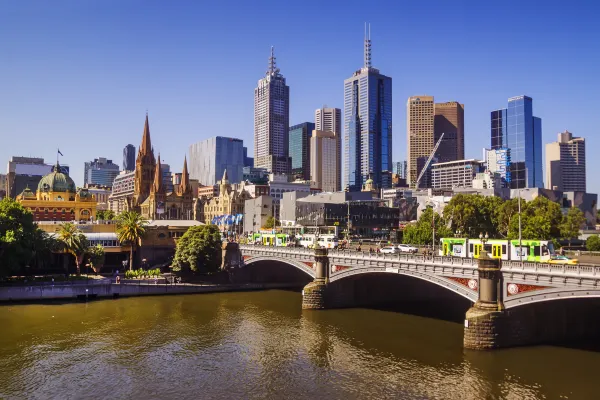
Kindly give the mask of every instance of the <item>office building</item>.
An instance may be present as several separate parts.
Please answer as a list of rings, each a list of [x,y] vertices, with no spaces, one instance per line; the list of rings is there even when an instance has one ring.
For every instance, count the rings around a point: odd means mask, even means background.
[[[338,169],[340,165],[340,155],[338,152],[340,148],[340,138],[336,133],[329,131],[314,130],[310,139],[310,146],[311,152],[310,157],[311,171],[311,175],[310,179],[315,187],[325,192],[333,192],[341,190],[340,173]]]
[[[334,133],[337,140],[337,161],[336,168],[338,176],[337,177],[337,190],[341,190],[342,182],[342,113],[340,109],[325,106],[315,111],[315,130],[319,131],[332,132]]]
[[[244,167],[254,167],[254,158],[252,157],[248,157],[247,152],[247,147],[243,147],[243,153],[244,163]]]
[[[444,162],[460,160],[464,159],[464,105],[454,101],[442,103],[436,103],[434,106],[434,143],[437,143],[443,132],[444,136],[436,152],[436,156],[439,162]]]
[[[132,205],[132,200],[134,195],[135,179],[135,171],[121,171],[118,176],[113,180],[112,191],[108,198],[108,209],[113,211],[116,215],[124,211],[129,210]]]
[[[95,159],[92,161],[84,163],[84,186],[89,185],[99,185],[111,187],[115,178],[119,175],[119,166],[106,158],[101,157]]]
[[[484,149],[484,160],[486,164],[487,171],[491,173],[498,174],[502,182],[501,187],[508,187],[510,182],[510,150],[506,148],[499,148],[497,149]]]
[[[112,193],[112,187],[99,185],[87,185],[86,188],[91,195],[95,196],[97,204],[96,209],[99,210],[106,210],[109,208],[108,205],[109,198]]]
[[[407,137],[408,141],[407,152],[407,181],[411,187],[416,185],[417,179],[425,163],[424,161],[420,163],[420,169],[417,162],[419,158],[427,159],[431,154],[435,145],[434,138],[434,123],[435,109],[433,96],[411,96],[407,102]]]
[[[3,174],[0,174],[0,200],[2,200],[7,194],[7,175]]]
[[[264,168],[273,173],[290,173],[291,163],[288,153],[289,147],[288,143],[289,117],[289,88],[284,77],[276,66],[276,60],[272,46],[268,69],[265,77],[259,80],[254,92],[254,167]]]
[[[371,178],[377,188],[387,188],[391,186],[392,158],[392,79],[384,75],[371,65],[371,43],[369,30],[369,36],[365,35],[364,48],[364,65],[349,78],[344,81],[344,152],[345,188],[350,191],[360,191],[366,181]]]
[[[6,196],[14,199],[19,194],[26,188],[35,191],[42,177],[51,173],[54,169],[54,165],[46,164],[43,158],[21,157],[13,156],[7,165],[6,184]],[[67,175],[69,174],[69,167],[66,165],[60,165],[61,172]]]
[[[543,189],[542,160],[542,126],[541,119],[533,116],[532,98],[522,95],[508,99],[508,108],[497,110],[491,112],[491,145],[492,149],[506,148],[510,150],[510,180],[509,185],[511,189],[539,187]]]
[[[135,160],[136,162],[135,146],[131,144],[129,144],[124,147],[123,152],[123,160],[122,169],[125,171],[131,171],[135,170]]]
[[[473,187],[473,181],[478,173],[484,172],[484,165],[483,161],[472,159],[462,160],[432,164],[431,169],[431,187],[434,189],[459,188],[468,188]]]
[[[572,133],[565,130],[564,132],[558,134],[558,141],[546,144],[546,189],[565,191],[577,191],[586,192],[586,169],[585,146],[585,139],[580,137],[574,137]]]
[[[165,191],[166,193],[173,192],[174,188],[174,186],[172,178],[172,173],[169,164],[161,163],[160,166],[160,170],[161,168],[160,174],[162,177],[162,184],[164,185]]]
[[[310,140],[312,133],[315,128],[315,124],[310,122],[304,122],[290,127],[289,132],[289,155],[291,159],[291,172],[292,176],[298,179],[309,180],[311,175],[310,170]]]
[[[472,182],[472,188],[477,189],[487,189],[504,188],[504,182],[498,173],[487,171],[485,172],[480,172],[476,174]]]
[[[266,225],[268,218],[273,216],[272,197],[263,195],[249,200],[245,200],[244,211],[244,216],[243,220],[244,224],[244,232],[257,232]]]
[[[190,177],[194,179],[198,179],[201,184],[207,186],[211,186],[217,184],[223,176],[225,169],[228,172],[229,182],[234,183],[240,183],[243,179],[244,157],[244,147],[241,139],[218,136],[201,141],[190,146],[189,150],[190,158]]]
[[[269,174],[267,170],[263,168],[246,167],[247,166],[243,168],[243,182],[256,183],[261,183],[266,184],[268,181],[268,176]]]

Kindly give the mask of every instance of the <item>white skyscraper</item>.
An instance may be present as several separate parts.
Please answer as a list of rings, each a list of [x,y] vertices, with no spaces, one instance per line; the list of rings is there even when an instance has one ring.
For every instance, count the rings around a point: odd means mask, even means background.
[[[341,190],[341,160],[342,156],[341,147],[341,137],[342,129],[341,110],[338,108],[323,107],[315,111],[315,132],[311,140],[311,146],[313,142],[318,143],[319,149],[314,155],[311,147],[311,169],[313,164],[313,157],[316,157],[315,161],[320,168],[325,166],[326,163],[336,167],[326,172],[321,171],[310,170],[314,172],[312,180],[322,182],[321,176],[334,174],[330,180],[331,184],[325,184],[325,188],[321,182],[322,190],[329,191],[337,191]],[[320,159],[323,157],[329,157],[335,154],[335,159],[331,160],[327,160],[322,165]],[[329,148],[333,143],[337,146],[334,153]],[[324,135],[323,132],[330,132],[334,135]]]
[[[254,92],[254,166],[258,168],[264,168],[273,173],[289,173],[291,168],[291,160],[288,153],[289,133],[289,88],[284,77],[280,74],[280,70],[276,66],[276,60],[274,54],[274,50],[272,46],[268,69],[265,77],[259,80]]]

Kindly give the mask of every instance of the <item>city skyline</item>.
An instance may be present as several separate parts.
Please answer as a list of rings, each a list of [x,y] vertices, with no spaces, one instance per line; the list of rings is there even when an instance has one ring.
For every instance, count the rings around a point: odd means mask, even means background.
[[[404,6],[406,13],[392,12],[386,17],[370,12],[346,20],[338,27],[339,33],[323,28],[299,37],[289,34],[275,35],[254,29],[244,38],[216,34],[221,32],[214,21],[195,31],[199,39],[205,30],[214,32],[215,39],[206,44],[197,39],[185,41],[169,52],[172,58],[168,68],[152,52],[148,42],[130,54],[123,53],[123,45],[107,49],[117,38],[114,32],[100,41],[100,26],[110,21],[122,22],[113,10],[105,9],[97,15],[86,5],[69,11],[69,15],[81,17],[79,22],[70,21],[54,32],[54,24],[17,5],[2,5],[9,18],[0,28],[2,34],[14,33],[15,40],[0,45],[7,55],[22,54],[0,68],[9,83],[1,104],[6,115],[0,122],[0,134],[17,138],[0,149],[0,162],[5,163],[13,156],[37,156],[52,159],[56,144],[60,144],[64,162],[72,166],[73,177],[78,185],[83,185],[83,162],[99,154],[117,160],[126,143],[138,143],[140,118],[148,107],[153,123],[155,149],[168,164],[179,165],[181,155],[190,144],[217,135],[234,136],[251,143],[252,101],[247,95],[264,69],[265,52],[271,44],[277,47],[278,59],[290,87],[290,125],[311,120],[314,110],[322,104],[342,108],[341,83],[360,61],[364,20],[373,24],[374,64],[395,80],[393,116],[395,122],[392,161],[406,160],[406,114],[403,108],[404,98],[421,93],[434,94],[437,101],[458,100],[465,105],[465,158],[479,157],[482,148],[490,146],[484,136],[490,129],[489,112],[501,106],[508,98],[523,94],[535,99],[535,114],[544,120],[542,144],[552,142],[557,134],[567,129],[586,139],[591,149],[596,142],[590,116],[595,104],[592,88],[599,78],[591,74],[594,63],[585,49],[593,44],[595,36],[571,30],[571,40],[564,39],[550,27],[575,10],[548,5],[543,25],[536,21],[534,9],[527,5],[518,16],[506,14],[509,23],[528,20],[538,28],[519,45],[504,50],[514,58],[524,56],[527,45],[536,44],[535,51],[518,74],[506,74],[499,80],[497,72],[510,66],[510,61],[485,61],[486,45],[499,31],[476,21],[486,7],[474,5],[460,11],[463,17],[455,32],[465,43],[452,49],[456,54],[445,54],[445,77],[429,76],[433,68],[424,64],[411,67],[399,64],[398,50],[402,48],[403,56],[428,56],[423,50],[439,50],[433,37],[442,29],[433,25],[431,33],[410,44],[404,40],[419,19],[426,18],[425,9],[418,5]],[[189,52],[215,51],[222,46],[236,51],[227,51],[227,63],[202,63],[207,72],[225,68],[231,81],[225,94],[217,90],[218,86],[211,82],[202,82],[199,75],[177,66],[191,57]],[[311,46],[312,40],[325,32],[339,45],[334,57],[316,63],[308,60],[320,47]],[[159,33],[145,32],[157,48],[166,51],[165,40],[182,37],[174,24],[167,24]],[[41,43],[56,54],[42,53],[50,59],[45,70],[38,66],[40,44],[23,35],[24,29],[33,34],[53,31]],[[95,151],[82,151],[81,131],[94,135]],[[125,65],[132,56],[144,65],[131,82],[126,81],[133,73]],[[110,56],[101,70],[93,65],[98,56],[90,50],[104,49]],[[182,9],[170,9],[169,16],[180,16],[183,26],[192,27]],[[82,21],[97,21],[78,37],[74,34]],[[89,39],[94,35],[87,52],[75,46],[83,38]],[[153,7],[141,19],[154,20],[161,10]],[[124,43],[136,42],[140,33],[122,35]],[[184,87],[182,79],[162,79],[173,75],[167,71],[177,71],[187,80]],[[49,18],[61,20],[59,10],[47,9]],[[598,193],[600,183],[589,181],[587,190]],[[74,61],[83,72],[73,73],[66,60]],[[480,60],[477,68],[466,65],[475,56]],[[476,30],[481,38],[474,42],[467,35]],[[232,109],[240,116],[233,121],[227,119]],[[124,7],[124,16],[133,16],[135,10]],[[573,95],[580,99],[576,107],[568,101]],[[233,17],[247,27],[236,10]],[[596,160],[589,158],[589,169],[596,167]],[[116,31],[122,34],[125,24],[117,24]],[[199,131],[194,127],[206,123],[206,129]],[[576,49],[568,44],[578,37]],[[297,18],[307,15],[301,9]],[[29,23],[39,24],[32,31]],[[506,40],[517,34],[508,32]],[[199,10],[187,10],[192,16]],[[29,135],[32,140],[18,140]],[[92,88],[82,92],[79,87]]]

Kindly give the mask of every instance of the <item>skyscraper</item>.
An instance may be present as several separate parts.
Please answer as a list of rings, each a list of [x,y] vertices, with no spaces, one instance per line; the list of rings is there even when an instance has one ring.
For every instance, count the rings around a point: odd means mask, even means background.
[[[289,106],[289,88],[284,77],[276,66],[276,60],[274,54],[274,48],[272,47],[266,76],[258,81],[258,85],[254,91],[254,166],[258,168],[266,168],[269,172],[278,173],[290,173],[291,163],[288,154]]]
[[[119,166],[106,158],[102,157],[84,163],[84,186],[89,185],[99,185],[111,187],[115,178],[119,175]]]
[[[442,133],[444,133],[444,137],[436,153],[436,157],[440,163],[445,162],[449,162],[464,159],[464,105],[454,101],[443,103],[436,103],[434,106],[434,145],[438,141]]]
[[[541,119],[533,116],[531,97],[521,95],[508,99],[508,108],[491,112],[491,143],[492,149],[498,149],[505,148],[510,149],[510,189],[539,187],[543,189],[542,160],[542,128]]]
[[[217,136],[192,144],[189,148],[190,160],[189,167],[191,179],[197,179],[203,185],[208,186],[212,186],[218,183],[223,176],[225,170],[227,170],[230,183],[237,183],[242,182],[244,162],[244,148],[242,139]]]
[[[586,192],[586,169],[585,146],[585,139],[580,137],[574,137],[572,133],[565,130],[564,132],[558,134],[558,141],[546,144],[546,188],[563,191],[579,191]]]
[[[345,141],[344,145],[345,161],[345,188],[350,191],[360,191],[364,183],[369,179],[373,179],[374,184],[379,188],[391,188],[392,157],[392,79],[380,73],[378,69],[371,67],[371,43],[370,34],[365,33],[364,48],[364,65],[349,78],[344,81],[344,123]]]
[[[315,130],[334,133],[336,141],[338,147],[336,153],[336,171],[337,175],[336,180],[336,187],[335,191],[341,190],[342,180],[341,175],[342,177],[342,150],[341,146],[342,138],[342,127],[341,110],[338,108],[332,108],[324,106],[325,107],[315,110]]]
[[[314,130],[310,139],[311,144],[310,149],[311,179],[317,187],[326,192],[333,192],[341,190],[340,173],[339,169],[340,163],[340,156],[339,152],[340,148],[340,135],[331,131],[326,131]]]
[[[304,180],[310,180],[311,175],[310,170],[310,140],[312,133],[315,128],[315,124],[310,122],[304,122],[290,127],[289,134],[289,155],[291,159],[291,171],[292,175]]]
[[[135,160],[136,162],[135,153],[135,146],[131,144],[129,144],[124,147],[123,152],[123,162],[122,167],[124,171],[133,171],[135,168]]]
[[[426,160],[430,155],[435,144],[434,139],[434,100],[433,96],[411,96],[407,102],[407,134],[408,144],[407,183],[414,186],[420,173],[417,160],[421,157],[426,159],[420,163],[421,169],[424,165]]]

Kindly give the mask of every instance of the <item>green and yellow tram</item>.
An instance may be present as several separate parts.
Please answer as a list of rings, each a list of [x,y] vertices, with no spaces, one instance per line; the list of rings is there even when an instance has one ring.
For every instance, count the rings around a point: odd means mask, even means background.
[[[548,262],[555,253],[552,241],[544,240],[518,240],[490,239],[485,242],[485,249],[481,239],[457,238],[441,238],[439,244],[439,255],[470,258],[479,258],[484,250],[493,258],[505,260],[512,260],[532,262]]]

